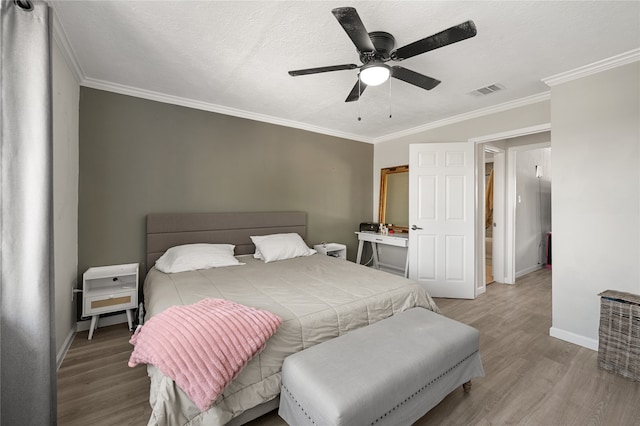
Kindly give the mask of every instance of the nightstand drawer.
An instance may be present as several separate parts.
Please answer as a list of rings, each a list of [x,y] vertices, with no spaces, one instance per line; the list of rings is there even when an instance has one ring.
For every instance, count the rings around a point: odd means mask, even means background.
[[[86,304],[84,311],[85,316],[95,315],[97,314],[135,308],[137,304],[137,296],[134,291],[123,293],[116,293],[86,298],[85,302]]]
[[[126,296],[116,297],[112,299],[93,300],[90,307],[92,310],[101,308],[106,307],[112,307],[116,305],[123,304],[131,304],[132,300],[132,296]]]

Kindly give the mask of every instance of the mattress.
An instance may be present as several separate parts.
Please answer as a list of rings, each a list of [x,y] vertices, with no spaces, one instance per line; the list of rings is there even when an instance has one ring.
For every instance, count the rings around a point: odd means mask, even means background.
[[[264,350],[251,360],[225,390],[222,395],[207,411],[201,412],[173,381],[152,366],[147,367],[151,379],[150,402],[153,411],[148,425],[222,425],[246,411],[279,396],[281,382],[280,375],[282,364],[286,356],[414,307],[422,307],[438,312],[438,308],[422,286],[410,280],[332,257],[317,254],[310,256],[269,263],[246,256],[238,257],[245,265],[164,275],[153,267],[147,276],[144,286],[146,314],[147,319],[174,305],[189,305],[205,298],[221,298],[272,312],[282,318],[282,324],[268,342]]]

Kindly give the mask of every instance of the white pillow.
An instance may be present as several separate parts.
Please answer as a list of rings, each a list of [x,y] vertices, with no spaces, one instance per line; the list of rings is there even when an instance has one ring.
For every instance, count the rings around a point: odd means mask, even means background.
[[[174,273],[219,267],[232,266],[245,264],[238,261],[234,256],[234,250],[235,246],[230,244],[208,244],[200,243],[177,246],[170,248],[156,261],[155,266],[159,271],[166,273]]]
[[[276,234],[261,236],[251,236],[250,238],[256,247],[255,258],[262,259],[266,263],[298,257],[308,256],[316,253],[316,250],[310,249],[298,233],[287,233],[285,234]]]

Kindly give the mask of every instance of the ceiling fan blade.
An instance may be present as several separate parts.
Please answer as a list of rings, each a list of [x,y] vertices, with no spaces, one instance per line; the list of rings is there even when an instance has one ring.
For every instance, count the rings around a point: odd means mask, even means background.
[[[296,76],[312,74],[343,70],[349,70],[358,68],[358,66],[354,64],[345,64],[343,65],[339,65],[322,67],[305,69],[297,70],[290,71],[288,72],[290,76]]]
[[[391,75],[393,77],[424,89],[426,90],[430,90],[436,87],[441,81],[410,70],[399,66],[392,66]]]
[[[375,52],[376,50],[355,8],[349,7],[334,8],[332,12],[338,21],[354,44],[359,52]]]
[[[366,84],[362,82],[358,79],[358,80],[349,94],[345,101],[346,102],[350,102],[357,101],[367,86]]]
[[[463,23],[407,45],[397,49],[395,52],[392,52],[392,59],[399,61],[405,59],[445,46],[473,37],[477,34],[477,30],[473,21],[470,20]]]

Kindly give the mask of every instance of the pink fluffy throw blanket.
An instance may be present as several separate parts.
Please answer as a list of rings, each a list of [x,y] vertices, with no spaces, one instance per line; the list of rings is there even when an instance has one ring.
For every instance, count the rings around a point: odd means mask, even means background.
[[[151,364],[157,367],[163,374],[172,379],[193,401],[202,410],[207,409],[219,396],[228,384],[252,357],[262,350],[267,340],[276,330],[281,323],[281,319],[272,313],[245,306],[224,299],[205,299],[192,305],[184,306],[174,306],[153,317],[137,330],[129,342],[135,346],[128,364],[131,368],[141,363]]]

